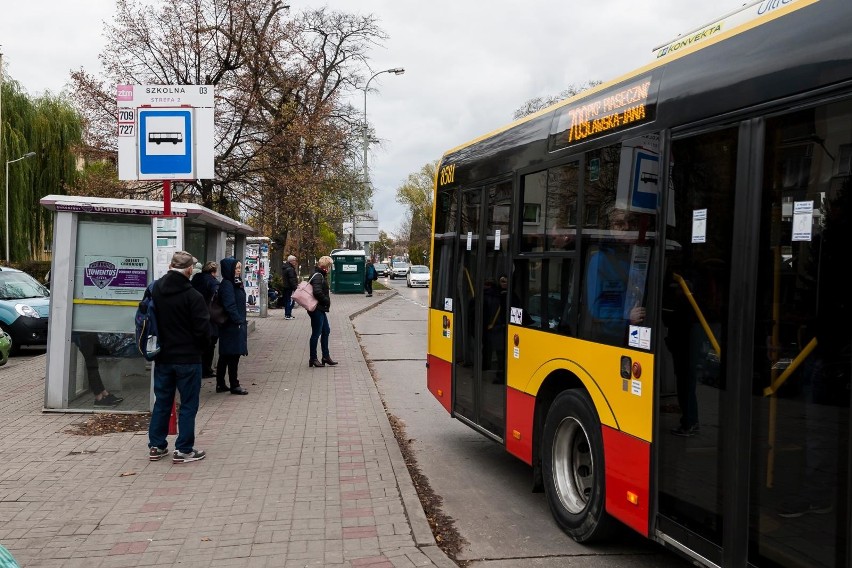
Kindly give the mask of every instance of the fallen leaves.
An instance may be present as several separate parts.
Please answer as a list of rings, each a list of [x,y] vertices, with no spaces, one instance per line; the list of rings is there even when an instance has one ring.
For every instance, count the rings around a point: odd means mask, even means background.
[[[113,413],[102,413],[92,415],[83,422],[73,424],[67,427],[64,432],[72,435],[91,436],[98,436],[113,433],[147,431],[150,419],[150,413],[135,414]]]
[[[410,475],[436,542],[441,549],[460,566],[466,566],[465,562],[457,560],[457,556],[467,542],[456,530],[454,520],[445,514],[442,510],[442,498],[433,491],[427,478],[422,474],[411,448],[414,439],[406,436],[404,422],[388,412],[388,417]]]

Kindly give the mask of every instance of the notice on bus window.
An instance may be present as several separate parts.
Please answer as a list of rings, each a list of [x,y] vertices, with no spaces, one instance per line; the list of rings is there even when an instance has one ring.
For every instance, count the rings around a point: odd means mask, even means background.
[[[510,307],[510,323],[516,325],[522,325],[523,319],[523,308]]]
[[[495,230],[494,243],[494,250],[496,251],[500,250],[500,240],[501,232],[500,228]]]
[[[629,325],[629,329],[628,344],[630,347],[648,350],[650,349],[651,337],[651,328],[642,326]]]
[[[472,232],[470,231],[467,233],[466,248],[467,252],[472,250]]]
[[[707,215],[707,209],[693,210],[692,231],[691,243],[706,243]]]
[[[792,242],[801,241],[810,242],[812,239],[813,213],[813,201],[794,202],[793,215],[793,219]]]
[[[447,311],[452,312],[453,308],[453,299],[451,298],[445,298],[444,301],[444,311]]]

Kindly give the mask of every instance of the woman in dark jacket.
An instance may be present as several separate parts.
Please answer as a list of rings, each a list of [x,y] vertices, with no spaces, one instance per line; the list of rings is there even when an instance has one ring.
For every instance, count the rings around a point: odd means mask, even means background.
[[[218,271],[218,264],[214,261],[208,261],[203,267],[201,272],[194,275],[191,281],[192,286],[201,293],[204,298],[206,305],[210,306],[213,296],[215,295],[219,285],[216,275]],[[210,324],[210,341],[202,355],[202,378],[211,378],[216,376],[216,372],[212,365],[214,356],[215,348],[218,338],[218,327],[211,319]]]
[[[310,314],[312,332],[309,343],[310,353],[309,367],[323,367],[327,364],[331,366],[338,365],[336,361],[332,360],[329,352],[328,339],[330,331],[327,315],[330,308],[330,298],[328,280],[328,272],[332,264],[332,259],[328,256],[323,256],[319,260],[309,281],[312,286],[314,298],[318,301],[317,306]],[[317,353],[317,343],[319,339],[323,358],[318,360]]]
[[[240,357],[248,354],[247,343],[246,294],[241,277],[242,264],[231,256],[220,261],[220,270],[222,277],[218,290],[218,296],[227,316],[227,321],[219,326],[219,357],[216,370],[217,393],[228,392],[232,394],[244,395],[249,393],[246,389],[240,386],[238,378],[238,367]],[[227,368],[230,387],[225,385],[225,374]]]

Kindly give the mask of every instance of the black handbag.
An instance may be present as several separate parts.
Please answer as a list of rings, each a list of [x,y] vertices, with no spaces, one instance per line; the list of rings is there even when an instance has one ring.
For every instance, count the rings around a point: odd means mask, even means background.
[[[209,307],[210,321],[216,325],[221,325],[225,323],[228,318],[224,308],[219,299],[217,290],[214,294],[208,307]]]

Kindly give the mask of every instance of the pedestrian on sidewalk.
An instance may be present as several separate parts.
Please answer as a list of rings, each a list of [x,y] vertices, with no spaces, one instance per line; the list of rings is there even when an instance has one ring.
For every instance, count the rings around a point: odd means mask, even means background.
[[[207,261],[200,272],[194,275],[191,280],[192,286],[202,294],[206,305],[210,306],[212,300],[218,289],[219,283],[216,277],[218,270],[218,263],[214,261]],[[210,324],[210,339],[204,350],[202,357],[202,378],[210,378],[215,377],[215,370],[213,367],[213,362],[215,349],[218,338],[218,327],[211,319]]]
[[[242,269],[242,264],[233,257],[228,257],[219,262],[222,279],[219,285],[218,295],[227,317],[227,321],[219,326],[219,356],[216,369],[217,393],[229,392],[236,395],[247,395],[248,391],[239,385],[238,372],[240,357],[248,354],[247,342],[246,293],[241,277]],[[230,387],[225,385],[225,374],[227,370]]]
[[[286,320],[296,319],[292,314],[293,305],[292,294],[297,288],[299,281],[296,271],[297,263],[297,258],[293,255],[289,255],[283,266],[283,300],[285,313],[284,318]]]
[[[310,357],[309,362],[309,367],[324,367],[326,364],[332,366],[339,364],[330,357],[328,341],[330,333],[330,327],[328,321],[327,314],[330,308],[330,297],[327,279],[328,272],[332,264],[332,259],[328,256],[322,256],[319,260],[309,281],[312,286],[314,298],[317,299],[317,306],[310,314],[312,332],[309,342]],[[319,340],[323,357],[320,361],[317,356],[317,344]]]
[[[372,297],[372,291],[373,281],[377,280],[378,276],[377,272],[374,266],[371,258],[367,258],[366,262],[365,275],[364,287],[366,292],[366,297]]]
[[[154,374],[154,387],[155,401],[149,424],[149,459],[156,462],[168,454],[167,436],[170,416],[174,404],[176,391],[180,394],[181,403],[178,418],[178,431],[173,458],[173,463],[183,463],[201,460],[206,457],[205,452],[194,448],[196,415],[198,411],[202,369],[201,359],[203,350],[209,341],[209,312],[202,296],[189,282],[196,259],[186,251],[174,252],[168,271],[158,281],[152,292],[157,318],[160,350],[155,359]]]

